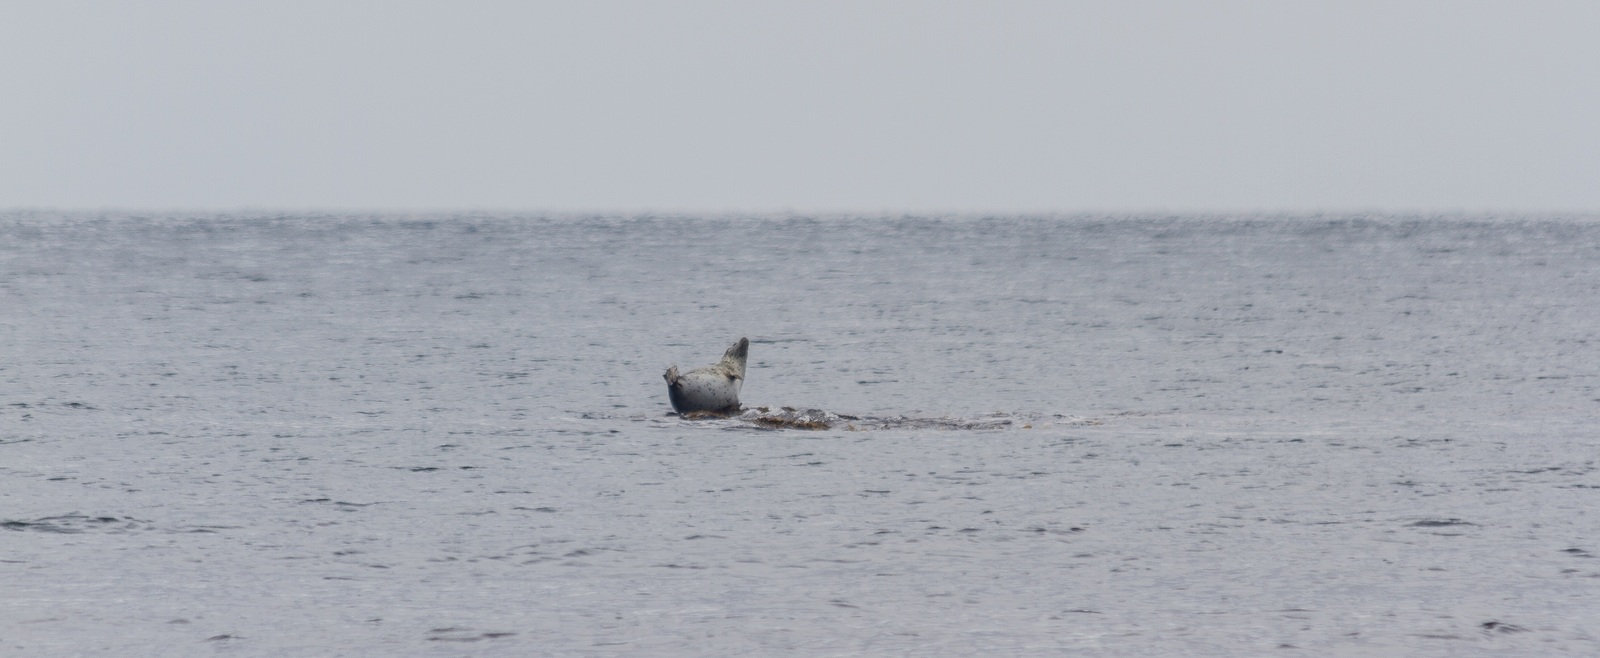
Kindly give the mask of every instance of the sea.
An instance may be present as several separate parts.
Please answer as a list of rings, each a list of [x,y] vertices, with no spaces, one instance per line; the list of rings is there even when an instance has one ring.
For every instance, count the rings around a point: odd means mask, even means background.
[[[0,656],[1600,656],[1600,216],[1334,215],[1166,216],[685,216],[476,213],[153,213],[11,210],[0,221]],[[672,413],[662,372],[711,364],[741,336],[751,341],[740,415],[692,418]]]

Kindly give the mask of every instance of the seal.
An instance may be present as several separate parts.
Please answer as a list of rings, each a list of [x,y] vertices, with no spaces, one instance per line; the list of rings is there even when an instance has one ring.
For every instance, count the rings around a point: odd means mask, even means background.
[[[713,365],[697,368],[680,375],[676,365],[671,366],[664,375],[668,385],[669,399],[674,410],[680,414],[695,412],[729,413],[738,411],[740,406],[738,396],[744,380],[749,343],[748,338],[741,338],[726,351],[721,361]]]

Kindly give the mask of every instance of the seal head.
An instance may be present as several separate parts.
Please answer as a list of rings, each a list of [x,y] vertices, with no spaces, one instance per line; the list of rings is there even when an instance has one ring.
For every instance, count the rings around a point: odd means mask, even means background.
[[[745,375],[749,343],[748,338],[741,338],[725,351],[723,358],[715,364],[680,373],[675,364],[663,374],[668,386],[669,399],[675,411],[681,414],[693,412],[729,413],[738,411],[740,406],[738,397]]]

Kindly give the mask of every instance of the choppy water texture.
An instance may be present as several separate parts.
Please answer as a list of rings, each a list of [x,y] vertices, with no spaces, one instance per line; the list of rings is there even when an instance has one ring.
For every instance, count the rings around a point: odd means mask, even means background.
[[[0,655],[680,655],[1531,655],[1600,653],[1600,429],[1600,225],[1592,219],[1353,218],[1163,219],[770,219],[327,216],[151,217],[0,214]],[[832,418],[828,430],[779,429],[748,419],[688,420],[669,415],[662,370],[710,363],[738,336],[752,338],[744,403]]]

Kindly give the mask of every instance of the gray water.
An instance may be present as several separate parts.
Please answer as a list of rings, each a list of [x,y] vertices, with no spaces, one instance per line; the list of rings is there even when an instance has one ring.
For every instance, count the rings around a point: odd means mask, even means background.
[[[10,212],[0,220],[0,656],[743,655],[1600,655],[1600,390],[1600,223],[1588,218],[651,218],[471,216],[134,216]],[[710,363],[741,335],[752,339],[743,402],[860,417],[824,431],[767,429],[742,419],[684,420],[670,414],[661,371]]]

